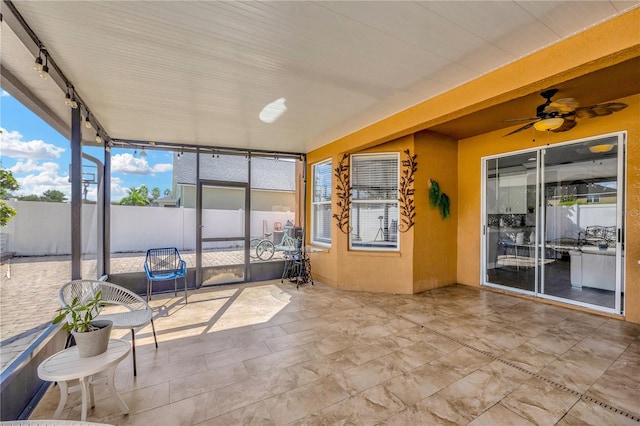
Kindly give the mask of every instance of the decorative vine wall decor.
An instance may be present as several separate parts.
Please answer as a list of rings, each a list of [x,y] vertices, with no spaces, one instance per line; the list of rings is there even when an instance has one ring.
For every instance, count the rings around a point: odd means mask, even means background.
[[[332,215],[337,220],[337,224],[340,231],[346,234],[350,233],[349,224],[349,214],[352,189],[349,180],[349,164],[348,162],[349,154],[345,153],[340,161],[338,166],[334,170],[334,175],[337,180],[336,191],[336,195],[338,199],[337,206],[341,209],[339,213]]]
[[[430,190],[429,191],[429,196],[430,204],[432,208],[438,208],[443,219],[448,219],[450,215],[450,200],[447,194],[440,191],[440,188],[438,182],[432,179],[429,179]]]
[[[413,186],[414,180],[414,175],[417,170],[417,161],[416,163],[417,154],[411,155],[409,148],[403,152],[406,154],[407,158],[402,161],[403,170],[400,179],[399,197],[401,220],[400,226],[397,228],[401,232],[406,232],[415,224],[414,219],[416,214],[413,196],[414,196],[415,190]]]

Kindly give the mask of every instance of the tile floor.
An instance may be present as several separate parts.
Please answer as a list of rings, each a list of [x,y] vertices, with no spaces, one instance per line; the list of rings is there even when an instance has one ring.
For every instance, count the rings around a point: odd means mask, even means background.
[[[510,425],[640,425],[640,325],[457,284],[417,295],[388,295],[340,291],[321,284],[296,289],[294,284],[271,281],[262,283],[219,287],[192,292],[186,306],[181,298],[156,297],[153,301],[160,348],[154,349],[150,326],[138,332],[138,377],[132,377],[131,358],[123,361],[116,372],[116,385],[130,409],[130,415],[121,415],[104,387],[96,387],[96,405],[87,420],[122,425],[220,425],[250,424],[275,425],[381,424],[386,425],[434,425],[438,424]],[[51,387],[34,411],[31,419],[51,418],[59,399],[58,387]],[[70,396],[62,418],[80,419],[78,393]],[[128,339],[126,332],[114,336]]]

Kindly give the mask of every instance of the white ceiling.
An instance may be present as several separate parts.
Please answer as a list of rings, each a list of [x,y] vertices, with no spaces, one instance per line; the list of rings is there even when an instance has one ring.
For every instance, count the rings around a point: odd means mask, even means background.
[[[53,1],[17,1],[13,3],[112,138],[296,152],[309,151],[459,85],[638,5],[638,1],[489,1],[289,2]],[[59,122],[69,122],[69,112],[63,101],[64,94],[49,81],[44,83],[32,69],[34,53],[21,46],[2,23],[3,87],[13,93],[21,87],[36,94]],[[273,124],[265,124],[257,118],[262,107],[281,97],[286,98],[287,112]],[[18,83],[8,81],[6,75],[12,76]]]

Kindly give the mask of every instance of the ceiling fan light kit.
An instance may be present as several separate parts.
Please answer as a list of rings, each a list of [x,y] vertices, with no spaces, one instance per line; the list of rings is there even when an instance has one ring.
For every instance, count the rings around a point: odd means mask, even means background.
[[[562,98],[554,101],[551,99],[559,90],[554,88],[539,93],[546,101],[536,108],[536,116],[527,118],[523,118],[504,120],[506,122],[528,121],[530,122],[503,136],[508,136],[532,127],[536,130],[541,131],[545,131],[564,132],[570,130],[577,125],[576,119],[592,118],[611,114],[626,108],[628,105],[623,103],[615,102],[592,105],[584,107],[579,107],[579,103],[573,98]]]
[[[560,117],[552,117],[554,118],[549,118],[538,121],[534,123],[534,128],[539,131],[547,131],[554,130],[562,126],[564,122],[564,119]]]

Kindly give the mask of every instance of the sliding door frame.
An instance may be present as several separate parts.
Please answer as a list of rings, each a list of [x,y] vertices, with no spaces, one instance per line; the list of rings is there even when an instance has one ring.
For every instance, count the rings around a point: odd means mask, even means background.
[[[626,228],[625,223],[626,193],[626,154],[627,132],[622,131],[569,141],[547,146],[542,146],[532,149],[519,150],[481,158],[481,231],[480,245],[481,252],[480,285],[516,293],[524,294],[599,311],[619,315],[624,315],[624,305],[621,291],[624,287],[624,273],[626,265],[625,246],[625,239]],[[615,296],[613,308],[591,304],[570,299],[544,294],[544,269],[540,264],[544,261],[546,244],[544,240],[545,231],[542,226],[546,220],[546,206],[542,205],[545,200],[543,192],[545,183],[544,179],[545,155],[548,149],[613,137],[617,138],[617,173],[616,178],[617,190],[616,213],[616,237]],[[487,167],[490,160],[502,158],[525,153],[535,154],[537,163],[536,172],[535,240],[534,244],[535,250],[534,260],[535,268],[535,282],[534,291],[530,291],[488,282],[488,245],[487,184],[488,174]]]

